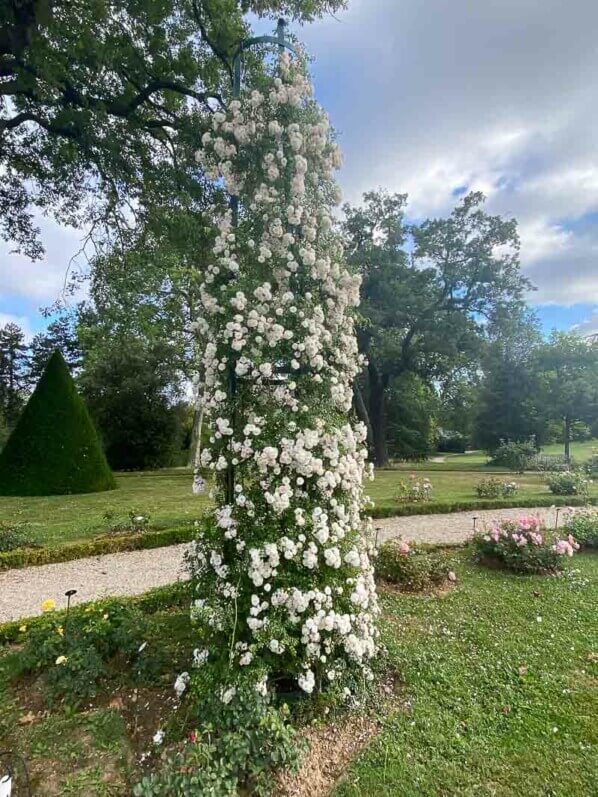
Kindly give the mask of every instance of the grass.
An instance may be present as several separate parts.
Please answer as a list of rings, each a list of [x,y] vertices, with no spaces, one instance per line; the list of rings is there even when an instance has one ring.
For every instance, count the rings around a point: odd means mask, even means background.
[[[157,529],[179,526],[192,522],[199,517],[209,502],[207,494],[198,496],[192,494],[190,472],[185,468],[116,474],[118,489],[107,493],[41,497],[0,497],[0,520],[26,522],[37,541],[46,545],[55,545],[89,538],[107,531],[108,523],[104,515],[108,510],[125,519],[130,510],[150,517],[151,527]]]
[[[460,588],[444,597],[385,595],[383,641],[403,680],[407,709],[383,719],[383,732],[352,765],[334,797],[430,797],[440,795],[571,797],[598,793],[598,631],[595,608],[598,597],[598,555],[584,554],[572,561],[573,571],[561,578],[511,576],[464,563],[460,570]]]
[[[485,452],[477,450],[462,454],[446,453],[437,453],[434,458],[442,457],[444,461],[438,462],[427,461],[414,463],[397,463],[396,467],[401,470],[430,471],[480,471],[488,473],[505,473],[504,468],[487,466],[488,456]],[[578,465],[588,461],[593,454],[598,450],[598,440],[594,439],[586,441],[574,441],[571,445],[571,456]],[[544,447],[542,453],[546,455],[563,455],[564,451],[563,444],[555,443]]]
[[[125,522],[130,510],[150,517],[151,528],[156,530],[184,526],[198,519],[210,502],[208,493],[198,496],[192,494],[190,471],[181,468],[139,473],[123,473],[117,475],[118,489],[108,493],[42,497],[0,497],[0,521],[26,522],[36,541],[50,547],[91,539],[108,532],[109,522],[104,515],[109,511]],[[380,510],[391,510],[396,507],[404,511],[404,506],[397,503],[398,481],[407,479],[411,471],[417,471],[418,478],[431,478],[434,488],[434,501],[445,503],[467,501],[478,503],[474,488],[483,475],[479,470],[435,470],[429,462],[425,469],[413,467],[378,471],[374,482],[368,482],[366,489]],[[517,481],[520,487],[517,497],[528,505],[536,499],[548,499],[550,494],[541,474],[527,473],[521,476],[514,474],[504,474],[504,478]],[[598,499],[598,484],[593,484],[591,496]],[[446,455],[450,457],[477,456],[473,455]]]
[[[444,596],[383,593],[382,640],[388,651],[387,658],[400,674],[404,706],[381,718],[381,733],[350,766],[334,797],[435,797],[442,795],[573,797],[598,793],[598,635],[594,612],[598,599],[598,555],[582,554],[572,560],[569,574],[560,578],[513,576],[472,565],[464,552],[455,555],[459,586]],[[173,712],[170,700],[174,676],[188,665],[196,639],[184,607],[156,610],[152,600],[149,650],[156,658],[150,682],[137,685],[125,671],[115,673],[92,704],[77,710],[40,711],[38,683],[11,681],[17,648],[7,648],[0,657],[0,748],[17,749],[26,755],[33,775],[33,795],[87,797],[125,797],[139,778],[139,757],[152,748],[151,737],[158,727],[170,728],[181,712]]]

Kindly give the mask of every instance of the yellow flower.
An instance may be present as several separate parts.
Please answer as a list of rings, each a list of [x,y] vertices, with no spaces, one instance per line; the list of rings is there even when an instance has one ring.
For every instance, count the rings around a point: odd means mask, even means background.
[[[45,612],[53,611],[56,607],[56,603],[55,600],[51,599],[45,599],[41,605],[42,611]]]
[[[19,632],[24,633],[26,632],[27,628],[27,626],[25,625],[21,625],[19,628]]]
[[[106,612],[103,616],[104,621],[109,619],[109,616]]]
[[[66,656],[65,655],[61,655],[59,656],[58,656],[55,662],[56,665],[60,665],[65,664],[68,660]]]
[[[56,629],[57,632],[61,637],[64,636],[64,631],[63,627],[59,625]]]

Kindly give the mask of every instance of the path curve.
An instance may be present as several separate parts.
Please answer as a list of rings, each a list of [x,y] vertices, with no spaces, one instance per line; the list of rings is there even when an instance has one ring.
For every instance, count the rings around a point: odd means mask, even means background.
[[[140,594],[152,588],[187,579],[182,557],[190,544],[182,544],[168,547],[98,556],[59,563],[0,572],[0,623],[40,614],[42,600],[55,599],[58,609],[66,606],[65,590],[77,589],[74,601],[77,604],[99,598]],[[523,514],[537,514],[549,527],[555,524],[555,509],[529,509],[482,510],[447,514],[420,515],[374,520],[379,543],[398,536],[411,541],[434,543],[459,543],[471,536],[473,529],[473,517],[477,516],[478,528],[495,519],[504,520],[517,518]]]

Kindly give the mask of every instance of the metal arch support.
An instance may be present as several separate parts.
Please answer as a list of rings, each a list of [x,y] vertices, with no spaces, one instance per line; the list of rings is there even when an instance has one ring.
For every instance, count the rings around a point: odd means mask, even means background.
[[[238,98],[241,92],[242,72],[242,58],[243,52],[258,44],[268,43],[277,45],[281,54],[286,49],[298,55],[297,49],[285,39],[285,28],[286,24],[283,19],[278,19],[276,36],[266,36],[252,37],[242,41],[235,52],[233,59],[233,97]],[[227,504],[233,504],[235,499],[235,468],[231,461],[227,467],[225,491]],[[230,399],[234,399],[237,391],[237,379],[234,364],[230,362],[228,372],[228,394]],[[239,210],[238,200],[237,196],[230,196],[230,203],[233,227],[237,227]],[[235,411],[233,407],[233,429],[235,425]]]
[[[252,37],[242,41],[239,45],[233,57],[233,97],[238,98],[240,94],[242,77],[241,65],[243,52],[248,49],[257,44],[268,43],[278,45],[281,54],[286,49],[297,55],[297,49],[289,42],[285,38],[285,31],[286,23],[283,19],[279,19],[277,25],[277,32],[276,36],[267,35],[256,37]]]

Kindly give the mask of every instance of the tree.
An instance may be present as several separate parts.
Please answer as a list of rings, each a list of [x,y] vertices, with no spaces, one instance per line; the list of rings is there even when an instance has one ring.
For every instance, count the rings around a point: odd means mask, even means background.
[[[598,415],[598,345],[590,340],[586,340],[573,333],[553,331],[548,341],[537,350],[537,362],[540,369],[544,392],[545,405],[551,419],[560,420],[563,425],[564,453],[567,460],[570,461],[570,446],[574,424],[580,421],[590,424],[594,423]]]
[[[388,395],[388,448],[391,457],[406,460],[424,460],[434,451],[436,427],[436,418],[438,410],[438,398],[433,389],[415,374],[406,372],[390,381]]]
[[[488,215],[483,209],[484,196],[479,193],[471,193],[462,200],[447,219],[426,220],[418,226],[404,224],[405,195],[371,192],[365,195],[362,207],[345,206],[344,230],[348,260],[363,274],[361,321],[359,332],[360,349],[368,359],[364,394],[356,399],[357,410],[366,415],[372,432],[372,446],[376,464],[382,466],[388,462],[387,429],[388,393],[391,380],[406,372],[416,374],[431,383],[442,378],[453,369],[477,359],[485,332],[484,321],[509,308],[515,310],[521,306],[523,294],[529,284],[520,273],[518,256],[519,244],[515,221]]]
[[[106,338],[105,327],[100,324],[94,331],[98,339],[94,348],[87,349],[80,378],[81,389],[102,437],[107,458],[112,468],[120,470],[141,470],[172,465],[175,455],[181,448],[186,418],[181,411],[179,389],[181,380],[172,357],[173,350],[168,342],[148,341],[119,332]]]
[[[14,427],[24,405],[26,393],[28,364],[28,351],[22,329],[16,323],[8,323],[0,329],[0,411],[9,430]]]
[[[36,334],[33,338],[30,346],[28,380],[33,386],[38,382],[52,354],[57,350],[59,350],[72,373],[80,366],[81,353],[74,326],[74,318],[63,315],[49,323],[46,331]]]
[[[243,15],[276,16],[284,12],[302,22],[343,6],[344,0],[121,0],[90,2],[81,0],[0,0],[0,163],[4,178],[0,190],[0,234],[34,259],[43,253],[32,212],[36,207],[51,213],[63,223],[96,227],[106,224],[118,233],[156,203],[163,205],[182,193],[192,202],[202,197],[202,181],[192,151],[230,84],[232,55],[239,41],[249,32]],[[262,70],[260,59],[247,57],[247,71]]]
[[[473,415],[474,423],[473,437],[476,445],[490,452],[494,451],[502,440],[517,442],[523,442],[533,437],[538,445],[543,444],[547,433],[546,414],[541,394],[541,384],[536,352],[542,340],[537,319],[530,312],[523,312],[518,316],[511,314],[495,323],[489,328],[489,340],[482,357],[483,378]]]
[[[0,455],[0,495],[45,495],[96,492],[112,489],[116,486],[88,412],[76,389],[66,363],[58,351],[50,358],[45,371]]]

